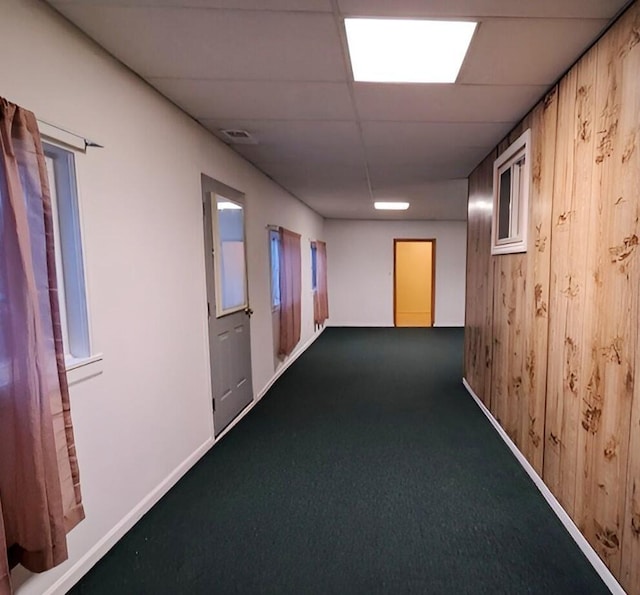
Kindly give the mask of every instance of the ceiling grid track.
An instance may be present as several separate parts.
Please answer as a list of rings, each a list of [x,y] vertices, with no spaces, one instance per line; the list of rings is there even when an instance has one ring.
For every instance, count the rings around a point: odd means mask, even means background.
[[[360,116],[355,99],[354,84],[350,62],[343,16],[338,4],[338,0],[331,0],[332,11],[337,32],[340,40],[348,90],[355,117],[355,122],[362,151],[363,161],[369,197],[372,202],[375,200],[371,179],[369,163]]]

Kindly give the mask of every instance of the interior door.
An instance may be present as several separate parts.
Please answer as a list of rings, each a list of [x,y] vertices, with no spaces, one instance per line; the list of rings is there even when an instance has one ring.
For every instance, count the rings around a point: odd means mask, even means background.
[[[208,322],[214,420],[214,434],[219,434],[253,399],[251,371],[250,327],[251,310],[249,306],[246,267],[246,249],[244,215],[245,211],[244,198],[242,194],[208,177],[202,175],[202,188],[208,308]]]
[[[394,326],[423,327],[433,326],[434,318],[434,280],[435,240],[394,240]]]

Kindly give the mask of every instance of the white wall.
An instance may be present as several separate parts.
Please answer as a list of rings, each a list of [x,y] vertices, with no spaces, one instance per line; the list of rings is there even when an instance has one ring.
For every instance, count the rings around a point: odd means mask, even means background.
[[[464,326],[465,298],[466,222],[450,221],[366,221],[326,220],[325,233],[327,244],[330,326],[393,326],[393,239],[436,239],[436,275],[435,326]]]
[[[71,386],[71,400],[87,518],[69,536],[71,559],[60,567],[38,576],[16,576],[20,595],[45,593],[59,579],[77,575],[183,473],[212,443],[212,431],[200,177],[202,172],[246,194],[247,204],[248,270],[251,305],[255,313],[251,321],[254,391],[258,395],[274,376],[266,224],[281,224],[303,235],[303,288],[310,285],[308,238],[323,239],[323,220],[252,167],[82,35],[39,0],[1,0],[0,5],[0,52],[7,58],[0,63],[0,96],[33,111],[39,119],[76,131],[104,145],[104,149],[92,149],[77,159],[93,349],[104,354],[101,374]],[[301,345],[314,338],[311,292],[304,292]],[[60,582],[56,588],[61,593],[69,583]]]

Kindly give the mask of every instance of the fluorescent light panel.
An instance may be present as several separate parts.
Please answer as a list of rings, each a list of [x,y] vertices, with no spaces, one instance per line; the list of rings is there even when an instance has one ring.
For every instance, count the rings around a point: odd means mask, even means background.
[[[357,18],[344,18],[351,62],[355,81],[363,82],[416,83],[455,83],[477,24],[469,21],[445,21]]]
[[[407,210],[411,204],[407,202],[391,202],[377,201],[373,203],[376,210]]]

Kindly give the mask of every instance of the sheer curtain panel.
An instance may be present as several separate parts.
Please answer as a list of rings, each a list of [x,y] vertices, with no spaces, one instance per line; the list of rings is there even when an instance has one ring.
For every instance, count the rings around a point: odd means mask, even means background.
[[[316,290],[314,296],[314,322],[317,327],[322,326],[328,318],[329,314],[328,309],[327,270],[327,262],[326,243],[321,241],[314,242],[316,250]]]
[[[287,229],[279,227],[281,244],[280,257],[280,332],[279,355],[288,356],[300,340],[301,328],[301,236]]]
[[[46,166],[35,117],[32,113],[0,98],[0,487],[0,595],[11,594],[9,569],[20,563],[31,571],[41,572],[56,566],[67,558],[66,534],[84,518],[65,369],[55,273],[53,224]]]

